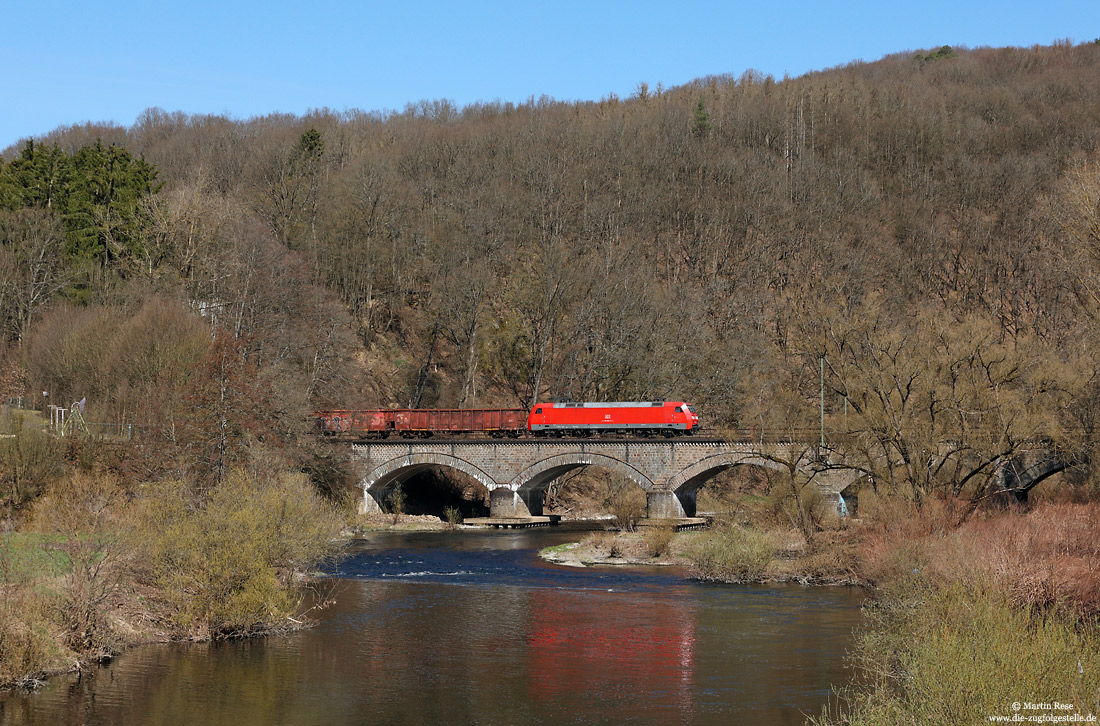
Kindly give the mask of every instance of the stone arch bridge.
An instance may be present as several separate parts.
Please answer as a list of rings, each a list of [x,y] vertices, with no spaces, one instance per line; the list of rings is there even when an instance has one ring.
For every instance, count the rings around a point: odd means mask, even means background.
[[[696,491],[709,479],[732,466],[753,465],[786,472],[782,461],[799,461],[798,469],[809,476],[825,497],[839,504],[841,492],[857,480],[854,472],[829,468],[817,462],[810,445],[795,443],[753,444],[686,438],[671,440],[541,440],[371,441],[352,444],[352,459],[361,472],[360,485],[363,489],[362,512],[381,511],[380,505],[397,484],[430,467],[440,466],[462,471],[489,489],[491,517],[522,517],[542,515],[544,493],[551,482],[569,471],[586,466],[601,466],[635,481],[646,492],[648,518],[677,518],[695,516]]]

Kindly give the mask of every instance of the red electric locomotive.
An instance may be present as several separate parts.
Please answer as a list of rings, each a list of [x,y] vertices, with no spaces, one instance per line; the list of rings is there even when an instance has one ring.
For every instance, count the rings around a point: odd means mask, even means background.
[[[693,434],[699,423],[699,417],[691,406],[684,402],[655,401],[651,402],[608,402],[552,403],[539,404],[534,407],[527,419],[527,429],[537,436],[587,436],[597,433],[606,433],[648,435],[660,434],[667,437]]]

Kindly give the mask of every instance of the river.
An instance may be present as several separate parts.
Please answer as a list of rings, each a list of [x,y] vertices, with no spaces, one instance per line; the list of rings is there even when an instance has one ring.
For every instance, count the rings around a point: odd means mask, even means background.
[[[6,724],[222,724],[237,726],[276,724],[802,724],[806,713],[817,714],[835,686],[851,679],[843,658],[860,617],[861,593],[848,587],[728,586],[692,583],[674,568],[572,568],[539,561],[537,549],[582,536],[560,529],[518,531],[378,533],[357,544],[333,572],[334,604],[316,614],[318,627],[284,636],[233,642],[143,646],[82,674],[56,678],[39,691],[10,693],[0,699],[0,719]]]

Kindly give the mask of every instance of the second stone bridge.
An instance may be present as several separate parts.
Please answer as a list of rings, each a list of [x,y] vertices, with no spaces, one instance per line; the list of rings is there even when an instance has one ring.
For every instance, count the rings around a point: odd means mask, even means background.
[[[397,483],[433,466],[450,467],[475,479],[489,490],[491,517],[521,517],[542,515],[544,493],[551,482],[569,471],[586,466],[599,466],[633,480],[646,491],[648,518],[682,518],[696,515],[696,492],[710,478],[731,467],[741,465],[759,466],[782,472],[790,471],[783,462],[796,462],[799,472],[813,476],[813,482],[827,499],[839,502],[840,493],[856,480],[852,473],[819,466],[809,445],[795,443],[755,444],[731,443],[720,440],[683,438],[672,440],[599,440],[373,441],[352,444],[352,459],[360,470],[360,484],[364,493],[361,509],[378,512]]]

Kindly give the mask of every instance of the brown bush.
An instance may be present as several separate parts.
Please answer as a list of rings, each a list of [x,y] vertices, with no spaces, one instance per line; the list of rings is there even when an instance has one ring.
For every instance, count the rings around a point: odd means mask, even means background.
[[[589,547],[598,553],[602,553],[611,558],[621,557],[625,550],[624,544],[620,537],[611,532],[596,532],[589,535],[582,541],[582,545]]]
[[[2,430],[11,437],[0,439],[0,505],[7,509],[19,508],[38,495],[52,482],[58,479],[63,470],[63,447],[57,440],[33,426],[27,425],[22,414],[13,414],[5,421],[0,421]]]
[[[930,564],[943,578],[972,579],[981,576],[990,577],[1010,591],[1016,603],[1045,610],[1066,610],[1082,616],[1100,615],[1100,531],[1095,524],[1100,518],[1100,503],[1044,505],[1026,513],[999,513],[968,522],[948,538],[946,545],[933,553]]]
[[[928,538],[935,534],[940,535],[952,531],[958,526],[959,516],[954,508],[938,498],[928,498],[919,504],[899,497],[874,496],[869,493],[860,497],[860,509],[864,523],[859,536],[858,556],[860,573],[864,580],[874,583],[882,583],[906,577],[924,566],[924,549]]]
[[[0,686],[17,685],[34,686],[48,673],[55,669],[63,655],[62,649],[58,647],[54,634],[56,629],[53,606],[49,597],[39,589],[3,581],[0,585]]]
[[[672,526],[657,526],[646,528],[642,536],[642,547],[644,552],[647,556],[655,558],[663,556],[669,552],[671,543],[675,532]]]
[[[118,641],[105,610],[121,579],[119,565],[125,554],[119,531],[122,526],[121,510],[125,505],[123,488],[109,475],[77,471],[57,481],[36,504],[32,525],[38,530],[58,537],[56,547],[67,559],[68,569],[61,579],[62,606],[66,643],[75,652],[96,656],[109,655],[118,649]]]
[[[132,420],[140,424],[150,424],[165,415],[163,395],[184,382],[209,345],[210,334],[199,317],[178,303],[155,295],[135,309],[122,304],[94,305],[85,308],[59,307],[44,316],[27,339],[25,361],[35,390],[49,390],[51,403],[67,406],[74,401],[87,397],[86,419],[95,422]]]
[[[623,493],[613,498],[610,503],[610,512],[612,516],[612,526],[620,531],[634,531],[638,521],[645,515],[645,507],[637,501],[636,497]]]
[[[1009,511],[981,513],[959,526],[955,510],[942,502],[922,506],[895,504],[881,508],[862,534],[859,550],[862,576],[875,583],[899,582],[914,576],[941,582],[961,582],[984,586],[991,584],[1008,592],[1017,604],[1047,610],[1064,610],[1085,618],[1100,614],[1100,530],[1094,525],[1100,516],[1100,503],[1074,504],[1042,504],[1029,512]]]
[[[858,579],[859,567],[857,547],[841,533],[826,532],[814,539],[799,557],[797,567],[799,574],[811,580],[834,582],[839,581],[853,581]]]

